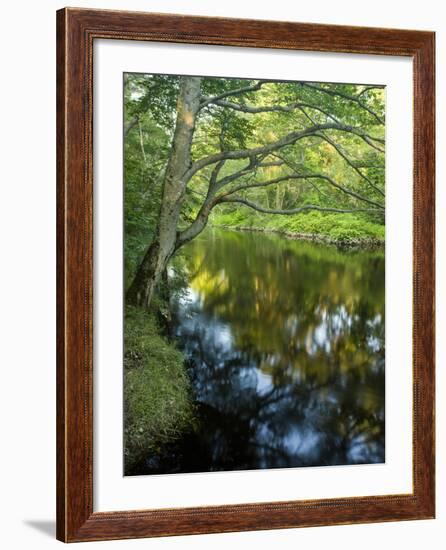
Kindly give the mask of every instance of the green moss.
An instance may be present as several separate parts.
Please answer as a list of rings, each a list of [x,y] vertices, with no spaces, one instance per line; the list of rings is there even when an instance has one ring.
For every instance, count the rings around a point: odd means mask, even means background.
[[[194,417],[190,386],[182,355],[171,342],[161,335],[153,314],[141,309],[127,306],[125,317],[125,342],[124,365],[125,369],[124,392],[124,404],[125,424],[124,437],[125,459],[125,469],[128,474],[134,464],[153,453],[159,452],[163,446],[179,437],[181,433],[192,425]]]

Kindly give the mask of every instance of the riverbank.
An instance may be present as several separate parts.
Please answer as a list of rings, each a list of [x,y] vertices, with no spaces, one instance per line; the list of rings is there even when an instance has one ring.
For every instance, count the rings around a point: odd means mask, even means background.
[[[183,355],[167,337],[163,335],[153,313],[139,308],[127,306],[125,312],[124,388],[125,418],[124,445],[126,475],[132,475],[133,468],[151,454],[157,454],[166,445],[180,437],[183,431],[192,426],[194,421],[194,406],[191,394],[190,381],[185,368]]]
[[[305,240],[325,244],[334,245],[341,248],[355,248],[370,249],[383,247],[385,243],[385,226],[360,219],[348,214],[323,214],[319,212],[312,212],[302,216],[272,216],[253,215],[249,216],[243,215],[237,212],[225,213],[216,215],[212,221],[213,226],[231,230],[260,232],[280,235],[290,239],[299,240]]]
[[[370,237],[354,237],[333,238],[329,236],[321,234],[310,234],[291,232],[273,228],[263,228],[252,226],[248,227],[240,226],[235,226],[215,225],[214,223],[213,227],[236,231],[241,231],[256,232],[268,234],[275,234],[294,240],[304,240],[322,244],[334,245],[340,248],[352,248],[371,249],[380,248],[385,245],[385,241],[383,240]]]

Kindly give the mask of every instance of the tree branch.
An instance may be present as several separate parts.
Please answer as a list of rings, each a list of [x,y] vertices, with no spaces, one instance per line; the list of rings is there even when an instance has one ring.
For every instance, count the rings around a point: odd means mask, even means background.
[[[196,217],[191,224],[191,225],[177,235],[177,239],[176,250],[197,236],[206,226],[210,212],[214,206],[218,203],[218,199],[214,197],[218,191],[224,186],[249,173],[257,169],[264,157],[259,158],[255,157],[251,157],[248,164],[241,169],[219,180],[217,178],[219,172],[225,161],[226,160],[219,161],[211,174],[207,195]],[[270,165],[277,164],[274,160]]]
[[[260,106],[256,106],[248,104],[240,104],[232,102],[220,100],[212,102],[221,107],[229,108],[243,113],[254,114],[272,112],[291,112],[294,110],[305,108],[310,108],[319,111],[336,123],[341,124],[339,120],[327,111],[318,106],[303,102],[297,102],[286,105]]]
[[[296,214],[308,210],[314,210],[326,212],[346,213],[365,212],[371,212],[380,213],[382,210],[374,209],[360,208],[342,209],[327,207],[323,207],[316,205],[306,205],[293,209],[286,210],[265,208],[259,205],[241,197],[224,197],[218,202],[223,203],[239,203],[260,212],[269,214],[290,215]]]
[[[212,209],[216,204],[216,202],[214,198],[208,194],[199,211],[196,217],[191,224],[184,230],[178,233],[176,239],[175,250],[177,250],[186,243],[194,238],[203,231],[204,228],[206,227],[209,215]]]
[[[338,183],[330,177],[326,175],[318,173],[311,173],[307,174],[296,174],[286,175],[269,180],[240,185],[227,191],[227,192],[221,194],[217,199],[218,200],[231,195],[239,191],[255,188],[264,187],[291,180],[312,179],[318,179],[326,181],[332,186],[345,194],[349,195],[361,201],[374,206],[377,208],[384,210],[384,205],[381,204],[373,200],[363,196],[345,187]]]
[[[210,177],[210,181],[208,190],[208,194],[212,192],[215,188],[217,184],[217,179],[218,175],[226,161],[227,160],[223,159],[215,165],[214,169],[213,169]]]
[[[319,91],[327,94],[333,96],[337,96],[341,97],[345,99],[356,103],[374,117],[381,125],[385,125],[385,121],[376,113],[361,101],[359,97],[351,96],[342,92],[335,90],[325,88],[306,82],[302,82],[302,85]]]
[[[373,144],[367,140],[385,141],[377,138],[373,138],[360,129],[348,125],[332,123],[320,124],[298,131],[292,132],[277,141],[269,143],[263,146],[247,149],[227,151],[223,151],[210,155],[192,163],[191,167],[184,175],[185,181],[189,181],[193,175],[203,168],[209,165],[220,161],[224,159],[229,160],[234,160],[246,158],[252,158],[263,154],[267,154],[292,144],[303,138],[313,135],[322,130],[334,130],[346,132],[356,135],[367,142],[372,148],[378,148]],[[378,151],[383,152],[379,147]]]
[[[367,86],[359,93],[357,97],[359,98],[360,97],[365,93],[366,93],[370,90],[377,89],[383,89],[386,87],[383,85],[370,85],[372,86]]]
[[[251,157],[249,163],[239,170],[229,175],[224,177],[219,180],[215,181],[215,185],[212,186],[212,190],[214,193],[223,187],[241,177],[255,170],[259,165],[259,160],[255,157]]]
[[[228,91],[216,96],[210,97],[203,97],[200,105],[200,109],[202,109],[208,105],[216,102],[230,96],[237,95],[245,93],[252,91],[256,91],[260,89],[262,85],[266,84],[268,81],[260,81],[255,84]]]
[[[384,191],[379,188],[364,174],[362,172],[353,162],[346,154],[337,143],[323,133],[322,132],[319,134],[315,134],[314,137],[318,137],[322,139],[331,145],[346,162],[356,173],[370,185],[373,189],[379,193],[384,197],[385,195]]]
[[[369,185],[383,196],[385,196],[384,192],[377,187],[368,177],[364,175],[358,167],[354,165],[353,161],[351,161],[339,145],[337,144],[326,135],[325,132],[321,131],[320,134],[314,134],[314,137],[318,137],[324,140],[330,144],[347,163],[351,167],[356,171],[358,175],[366,181]],[[305,116],[309,119],[312,124],[316,124],[315,120],[302,108],[301,110]],[[288,165],[290,163],[287,161]]]

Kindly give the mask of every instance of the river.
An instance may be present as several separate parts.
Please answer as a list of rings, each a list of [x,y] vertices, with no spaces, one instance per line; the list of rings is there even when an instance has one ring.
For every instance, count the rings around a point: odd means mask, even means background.
[[[186,246],[182,254],[183,269],[187,274],[187,287],[176,294],[172,301],[173,333],[186,358],[197,411],[197,426],[162,456],[147,460],[146,473],[162,473],[340,465],[384,462],[385,458],[384,434],[385,358],[384,333],[384,251],[341,251],[333,247],[259,233],[208,229]]]

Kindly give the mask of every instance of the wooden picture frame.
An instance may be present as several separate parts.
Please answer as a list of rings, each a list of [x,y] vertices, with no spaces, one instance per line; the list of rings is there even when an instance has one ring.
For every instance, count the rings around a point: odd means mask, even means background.
[[[434,36],[432,32],[231,19],[65,8],[57,12],[57,539],[67,542],[223,532],[433,518],[435,506],[434,439]],[[123,510],[119,512],[93,512],[93,223],[93,153],[92,140],[93,102],[93,41],[99,39],[150,41],[348,53],[406,56],[413,59],[414,77],[413,290],[413,494],[373,496],[156,510]]]

